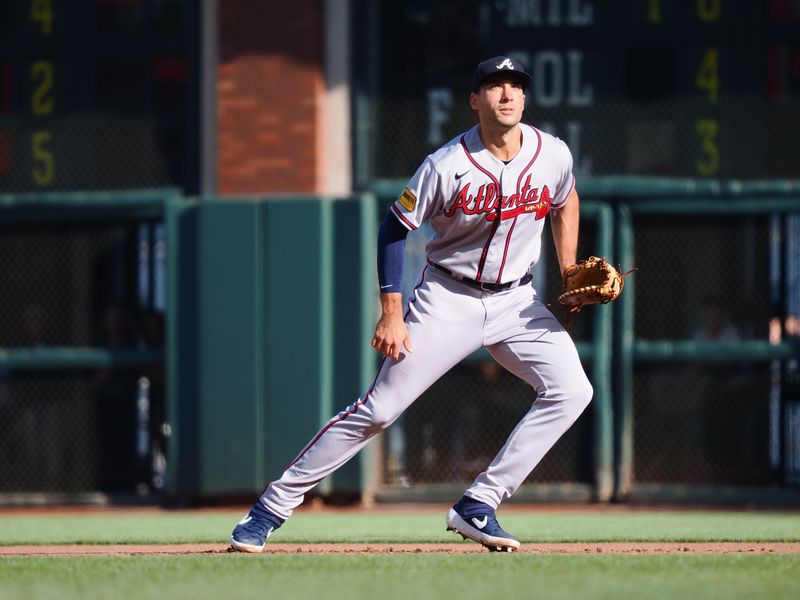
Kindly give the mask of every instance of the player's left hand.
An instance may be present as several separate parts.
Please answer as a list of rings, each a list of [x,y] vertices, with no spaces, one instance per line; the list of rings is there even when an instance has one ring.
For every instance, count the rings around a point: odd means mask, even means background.
[[[616,300],[623,290],[625,277],[638,269],[634,268],[622,274],[603,258],[592,256],[566,268],[562,277],[562,292],[559,298],[559,303],[567,307],[570,313],[578,313],[583,305],[606,303]]]

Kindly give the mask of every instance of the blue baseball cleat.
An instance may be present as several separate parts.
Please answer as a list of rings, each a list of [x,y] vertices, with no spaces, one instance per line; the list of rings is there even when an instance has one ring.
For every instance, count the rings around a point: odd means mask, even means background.
[[[258,501],[234,529],[231,535],[231,549],[235,551],[254,553],[258,553],[262,551],[269,536],[283,524],[284,520],[276,516],[268,510]]]
[[[496,518],[494,510],[486,504],[465,496],[450,509],[447,515],[447,530],[456,532],[466,539],[470,539],[483,545],[491,551],[513,552],[519,549],[520,545],[519,541],[501,528]]]

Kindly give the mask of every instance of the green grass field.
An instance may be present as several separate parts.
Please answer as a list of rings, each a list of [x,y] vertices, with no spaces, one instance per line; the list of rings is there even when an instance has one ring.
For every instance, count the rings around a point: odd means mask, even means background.
[[[265,598],[345,598],[376,597],[380,600],[423,598],[671,598],[800,598],[800,554],[695,554],[647,555],[575,554],[565,555],[483,554],[318,554],[244,555],[240,554],[112,556],[0,557],[0,598]],[[800,541],[800,515],[791,513],[747,512],[602,512],[500,512],[502,525],[526,543],[570,541]],[[223,543],[242,512],[167,511],[57,515],[0,513],[0,545],[131,543]],[[424,511],[417,513],[299,512],[271,539],[276,542],[451,542],[460,539],[444,531],[444,511]]]

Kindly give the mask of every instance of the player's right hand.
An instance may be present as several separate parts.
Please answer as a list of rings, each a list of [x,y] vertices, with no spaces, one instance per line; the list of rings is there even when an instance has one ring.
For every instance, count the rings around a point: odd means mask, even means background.
[[[413,352],[409,335],[402,316],[402,306],[398,303],[394,302],[395,298],[383,298],[387,296],[395,296],[399,298],[400,294],[382,294],[382,314],[377,324],[371,344],[373,348],[384,356],[389,356],[398,361],[403,348],[408,352]]]
[[[372,340],[372,347],[384,356],[391,356],[394,360],[399,360],[401,352],[404,347],[407,352],[413,352],[407,329],[401,319],[399,326],[387,323],[382,318],[376,326],[375,334]]]

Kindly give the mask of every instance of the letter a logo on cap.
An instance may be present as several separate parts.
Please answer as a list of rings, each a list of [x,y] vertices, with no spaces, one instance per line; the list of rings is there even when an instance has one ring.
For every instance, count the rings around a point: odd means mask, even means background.
[[[509,69],[514,70],[514,67],[511,61],[511,59],[507,58],[504,61],[497,65],[496,66],[497,69],[501,69],[505,68]]]

